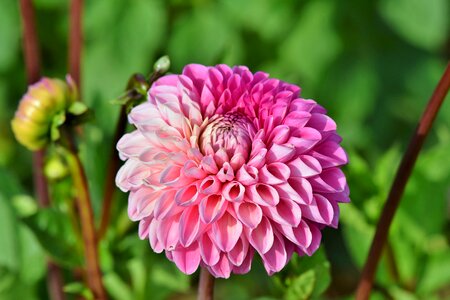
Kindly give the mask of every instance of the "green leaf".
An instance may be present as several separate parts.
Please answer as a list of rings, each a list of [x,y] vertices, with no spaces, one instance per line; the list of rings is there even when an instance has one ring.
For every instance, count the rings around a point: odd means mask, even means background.
[[[313,292],[316,282],[316,278],[314,270],[309,270],[296,278],[292,280],[290,285],[286,292],[285,297],[286,300],[302,300],[309,299]]]
[[[14,64],[16,60],[18,49],[20,45],[20,35],[19,16],[18,5],[16,1],[10,1],[2,1],[2,6],[0,10],[0,40],[3,46],[0,49],[0,72],[4,71]]]
[[[71,282],[73,283],[66,284],[63,289],[65,293],[67,293],[81,296],[86,299],[94,299],[93,295],[91,291],[84,283],[78,282]]]
[[[14,271],[17,271],[20,265],[19,248],[19,244],[17,228],[17,220],[14,215],[13,211],[10,204],[6,202],[6,198],[0,195],[0,240],[2,241],[2,245],[0,248],[0,265]]]
[[[115,273],[111,272],[103,276],[103,282],[105,286],[106,289],[113,299],[122,300],[131,300],[135,299],[133,295],[132,291],[128,285]]]
[[[443,46],[448,36],[448,28],[449,2],[445,0],[381,0],[379,7],[380,14],[393,29],[406,40],[415,46],[429,50],[438,50]]]

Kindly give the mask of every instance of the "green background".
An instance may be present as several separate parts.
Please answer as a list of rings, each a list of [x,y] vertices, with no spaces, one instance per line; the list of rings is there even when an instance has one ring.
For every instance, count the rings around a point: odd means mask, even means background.
[[[82,98],[95,112],[95,119],[85,127],[81,152],[88,174],[95,213],[99,216],[106,167],[119,107],[110,101],[121,94],[132,72],[149,73],[156,58],[167,53],[172,59],[172,72],[177,73],[187,63],[246,65],[253,71],[263,70],[280,79],[301,85],[303,98],[313,98],[327,108],[330,116],[336,120],[351,162],[345,169],[351,190],[352,203],[342,205],[339,230],[325,229],[322,249],[311,258],[295,258],[283,272],[272,277],[266,275],[257,258],[250,274],[216,282],[216,299],[351,299],[361,267],[366,257],[375,226],[401,156],[425,105],[442,73],[449,55],[449,2],[445,0],[415,0],[343,1],[321,0],[298,1],[260,0],[185,1],[129,0],[85,0],[84,27],[85,40],[82,65]],[[54,207],[38,211],[33,198],[31,166],[31,154],[14,140],[9,124],[20,97],[26,90],[18,0],[1,0],[0,8],[0,299],[47,299],[45,257],[49,256],[62,265],[69,299],[86,292],[85,288],[72,274],[83,262],[80,246],[68,214],[72,201],[70,182],[64,180],[54,185]],[[442,108],[411,178],[390,232],[388,246],[379,267],[372,299],[450,299],[450,103],[446,102]],[[105,286],[113,299],[195,299],[198,275],[184,276],[162,255],[153,254],[147,242],[138,240],[136,225],[127,220],[125,195],[117,191],[111,225],[100,247]],[[67,71],[68,0],[35,0],[44,75],[62,78]]]

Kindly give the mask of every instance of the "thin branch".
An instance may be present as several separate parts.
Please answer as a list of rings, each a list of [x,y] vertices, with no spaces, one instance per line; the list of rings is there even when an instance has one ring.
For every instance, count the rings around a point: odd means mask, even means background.
[[[102,213],[100,227],[98,233],[99,240],[103,237],[107,230],[110,219],[112,205],[112,201],[116,187],[115,184],[115,176],[118,171],[120,166],[120,162],[119,157],[117,153],[116,146],[119,140],[125,132],[127,123],[126,107],[127,106],[123,105],[120,112],[119,119],[117,124],[115,133],[111,148],[109,162],[105,181],[104,190],[104,195],[102,205]]]
[[[32,84],[38,81],[40,77],[40,55],[36,30],[35,14],[33,4],[31,0],[20,0],[20,9],[23,26],[23,50],[28,84]],[[33,152],[33,176],[34,186],[40,207],[46,207],[50,205],[50,200],[47,182],[43,172],[45,154],[45,150]],[[47,276],[49,295],[52,300],[64,300],[65,296],[63,290],[63,278],[59,266],[48,260],[47,265]]]
[[[206,268],[202,267],[200,271],[200,277],[198,289],[198,300],[211,300],[213,299],[214,289],[214,279],[215,279],[209,272]]]
[[[83,0],[71,0],[70,9],[70,23],[69,46],[69,72],[80,90],[81,90],[80,73],[80,66],[81,56],[83,41],[82,20],[83,8]]]
[[[102,300],[107,298],[105,292],[102,282],[102,277],[100,269],[98,250],[98,244],[96,236],[93,211],[85,171],[79,158],[75,144],[73,140],[73,132],[65,131],[63,135],[69,151],[68,159],[68,163],[70,167],[74,186],[77,192],[76,199],[77,206],[80,218],[81,228],[83,238],[86,263],[86,275],[88,285],[94,295],[94,299]]]
[[[388,231],[403,194],[406,184],[414,166],[415,162],[427,136],[439,110],[448,92],[450,83],[450,64],[447,64],[446,69],[431,98],[430,99],[413,136],[403,157],[382,212],[369,253],[356,293],[356,300],[364,300],[369,298],[376,270],[380,257],[388,236]]]

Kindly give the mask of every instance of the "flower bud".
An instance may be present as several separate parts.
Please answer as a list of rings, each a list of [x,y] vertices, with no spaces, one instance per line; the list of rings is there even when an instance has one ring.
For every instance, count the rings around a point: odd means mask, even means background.
[[[169,70],[170,66],[170,61],[169,56],[165,55],[166,56],[163,56],[156,61],[154,65],[154,71],[160,74],[164,74],[165,73]]]
[[[76,100],[78,96],[76,87],[71,77],[67,75],[66,82],[58,79],[43,78],[35,84],[29,86],[27,93],[21,99],[19,106],[11,123],[13,132],[17,140],[23,145],[31,150],[38,150],[46,146],[50,140],[51,136],[52,126],[61,125],[60,122],[55,122],[54,118],[61,118]]]

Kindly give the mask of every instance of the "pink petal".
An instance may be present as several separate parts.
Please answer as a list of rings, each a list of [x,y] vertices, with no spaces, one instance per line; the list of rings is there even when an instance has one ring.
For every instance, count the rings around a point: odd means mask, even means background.
[[[157,201],[154,208],[154,213],[153,211],[154,216],[157,220],[161,220],[165,218],[169,217],[179,212],[181,209],[177,207],[175,202],[174,201],[175,192],[173,189],[162,194],[160,198]]]
[[[285,125],[279,125],[274,128],[274,129],[270,134],[270,135],[267,141],[267,144],[270,145],[270,143],[281,144],[283,144],[287,142],[290,136],[290,131],[289,126]]]
[[[214,222],[223,215],[227,207],[227,203],[225,199],[220,195],[213,194],[204,198],[201,202],[199,207],[200,211],[200,217],[203,222],[207,224]]]
[[[206,174],[206,172],[199,167],[194,161],[190,160],[186,162],[183,167],[182,172],[185,175],[183,176],[189,177],[195,179],[201,179],[205,178]]]
[[[282,163],[273,163],[264,166],[260,169],[259,174],[259,178],[262,183],[267,183],[265,184],[273,185],[280,184],[287,181],[287,180],[290,176],[290,170],[288,166]]]
[[[219,192],[222,188],[222,184],[216,176],[213,176],[211,175],[205,178],[204,178],[199,187],[201,193],[206,194],[215,194]]]
[[[251,158],[247,163],[248,166],[251,166],[257,168],[257,169],[261,167],[265,164],[265,158],[268,151],[266,150],[268,149],[263,148],[257,153],[253,156],[251,156]]]
[[[263,207],[264,214],[274,221],[279,224],[291,226],[295,227],[300,223],[302,216],[302,211],[297,203],[291,200],[287,199],[283,199],[274,207]]]
[[[273,144],[267,153],[266,158],[269,163],[274,162],[286,162],[293,158],[296,152],[296,148],[294,146],[291,142],[282,145],[274,144]]]
[[[204,156],[201,162],[201,165],[204,170],[208,173],[211,174],[215,174],[218,172],[218,168],[214,159],[212,156]]]
[[[241,265],[239,266],[233,266],[233,269],[232,269],[235,274],[244,274],[248,273],[251,269],[252,259],[253,261],[254,252],[250,247]]]
[[[257,251],[262,254],[266,253],[272,247],[274,239],[274,234],[271,223],[266,217],[262,217],[261,221],[256,228],[250,230],[248,235],[248,239],[250,243],[255,249]]]
[[[291,172],[291,176],[296,177],[302,177],[304,178],[314,176],[321,173],[322,171],[322,167],[318,160],[311,156],[307,155],[300,155],[299,157],[292,161],[288,163]]]
[[[281,271],[281,270],[286,264],[288,259],[287,254],[285,247],[284,239],[278,235],[275,235],[275,238],[272,247],[265,253],[261,255],[266,271],[270,274]]]
[[[305,252],[307,255],[311,255],[319,248],[322,236],[321,232],[317,227],[316,225],[312,224],[309,225],[312,235],[312,240],[310,245],[305,251]]]
[[[258,182],[258,169],[254,167],[246,165],[244,165],[237,171],[236,178],[240,183],[241,183],[245,185],[250,185],[255,183]]]
[[[238,218],[243,224],[249,228],[253,229],[254,228],[261,222],[262,216],[262,211],[259,205],[249,202],[242,202],[235,205],[236,209],[236,213]]]
[[[280,199],[276,189],[272,186],[260,183],[258,183],[247,188],[246,190],[246,194],[249,199],[253,202],[263,206],[273,206],[277,205]]]
[[[200,263],[201,258],[200,254],[200,250],[196,241],[195,243],[186,248],[180,247],[173,251],[172,252],[172,256],[173,260],[179,269],[184,273],[188,275],[193,274],[197,269]]]
[[[240,183],[236,181],[232,181],[227,183],[223,186],[222,193],[226,200],[234,202],[240,202],[242,201],[244,196],[245,190],[244,186]]]
[[[316,129],[323,132],[331,131],[335,131],[336,129],[336,123],[328,116],[324,114],[318,113],[312,113],[309,121],[307,125],[308,126]]]
[[[289,139],[288,143],[292,144],[296,149],[296,153],[298,154],[302,154],[306,152],[312,148],[322,139],[322,134],[321,136],[320,132],[313,128],[307,127],[303,127],[305,128],[298,129],[295,134],[295,136],[293,136]]]
[[[312,156],[316,158],[319,161],[323,168],[327,168],[340,166],[345,164],[349,161],[346,153],[343,149],[337,142],[328,141],[320,144],[313,149]]]
[[[128,204],[128,213],[129,217],[132,221],[136,221],[148,216],[153,212],[156,203],[162,193],[161,191],[156,191],[151,188],[143,187],[139,189],[130,193]]]
[[[197,183],[195,183],[178,190],[178,191],[175,196],[175,202],[180,206],[188,206],[193,205],[200,199],[199,194],[199,188]]]
[[[160,253],[164,250],[164,246],[159,240],[157,234],[157,227],[158,229],[160,223],[158,220],[154,219],[153,219],[150,224],[149,231],[149,239],[150,245],[154,252],[159,253]]]
[[[298,246],[302,248],[301,249],[305,250],[310,246],[313,239],[312,234],[310,227],[306,222],[302,220],[297,227],[293,227],[285,225],[282,225],[278,227],[280,231],[285,237]]]
[[[282,123],[288,126],[292,129],[296,129],[304,127],[306,123],[307,123],[311,116],[311,114],[305,111],[297,110],[299,111],[293,111],[288,114]]]
[[[346,180],[344,173],[340,169],[336,168],[329,168],[331,169],[326,169],[319,175],[308,179],[312,186],[314,191],[326,193],[331,193],[340,192],[344,191],[347,185]]]
[[[164,249],[169,250],[173,250],[177,246],[179,239],[179,221],[180,215],[175,215],[175,216],[168,218],[162,220],[157,223],[159,224],[156,230],[156,235],[158,240],[162,245]]]
[[[226,254],[222,253],[219,260],[217,264],[211,267],[211,272],[215,277],[220,278],[229,278],[231,273],[232,267],[232,265],[229,260]]]
[[[130,133],[126,134],[118,141],[117,148],[119,152],[121,158],[124,159],[132,157],[138,157],[149,145],[147,139],[141,133],[137,130]]]
[[[139,223],[139,225],[138,234],[140,239],[143,240],[149,237],[150,227],[151,222],[153,219],[153,217],[145,217],[147,218],[143,218]]]
[[[235,219],[230,213],[226,212],[219,220],[213,223],[212,230],[215,242],[219,249],[225,252],[230,251],[235,245],[237,241],[242,233],[243,228],[242,223]]]
[[[247,254],[249,247],[249,243],[245,237],[241,237],[238,241],[235,246],[228,254],[229,261],[235,266],[240,266],[243,262]]]
[[[330,225],[333,220],[334,215],[334,211],[333,207],[329,201],[323,196],[318,194],[314,194],[312,202],[308,205],[302,206],[303,216],[312,221],[323,224]]]
[[[179,223],[180,241],[181,245],[185,247],[189,247],[197,238],[200,232],[200,220],[198,208],[197,206],[192,206],[187,208],[182,212]]]
[[[219,260],[220,256],[220,251],[210,238],[208,234],[204,233],[206,234],[203,234],[200,240],[200,244],[201,256],[204,263],[210,266],[216,265]]]
[[[217,178],[222,182],[230,181],[234,179],[234,173],[233,169],[229,163],[227,162],[225,162],[222,167],[217,174]]]

